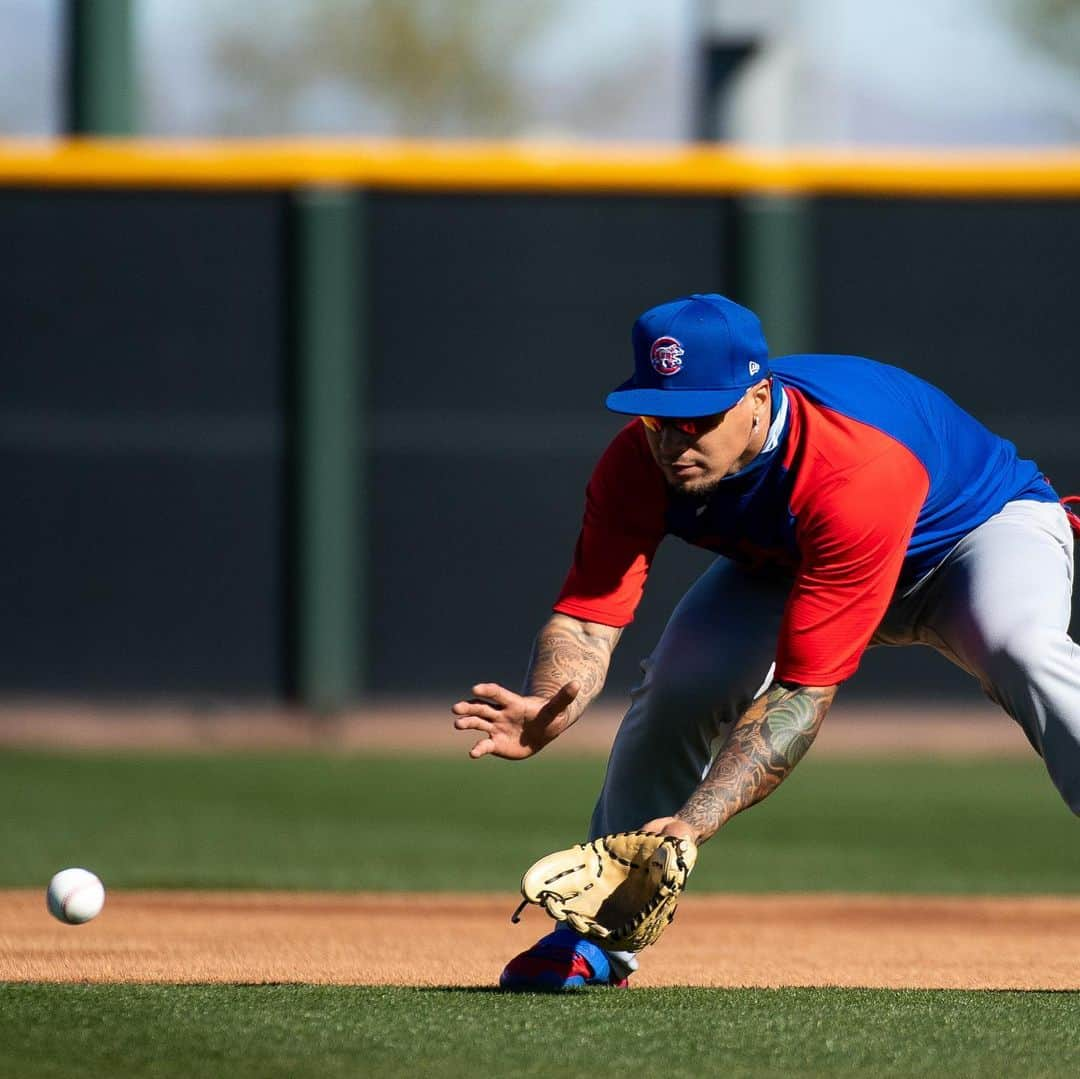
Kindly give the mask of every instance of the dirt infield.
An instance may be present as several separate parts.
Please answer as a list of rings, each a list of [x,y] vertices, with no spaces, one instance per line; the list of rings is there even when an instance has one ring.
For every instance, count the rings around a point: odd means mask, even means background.
[[[506,958],[529,944],[552,923],[537,911],[529,911],[521,926],[510,925],[513,895],[340,894],[127,892],[110,895],[103,915],[86,926],[66,927],[50,919],[40,891],[0,891],[5,916],[0,936],[0,981],[303,983],[492,986]],[[824,986],[903,988],[1080,989],[1080,898],[947,898],[771,895],[686,897],[672,930],[648,954],[633,984],[642,987],[682,985],[737,987]]]
[[[64,748],[172,750],[208,752],[250,749],[310,749],[335,752],[466,754],[473,736],[453,730],[447,702],[396,699],[322,717],[298,709],[147,704],[91,704],[86,702],[0,701],[0,745]],[[1012,756],[1032,753],[1019,727],[991,704],[975,700],[969,706],[943,707],[930,702],[870,706],[841,702],[832,710],[814,745],[814,758],[828,756],[928,754],[946,756]],[[547,753],[603,753],[609,749],[622,714],[621,703],[600,703],[550,748]]]

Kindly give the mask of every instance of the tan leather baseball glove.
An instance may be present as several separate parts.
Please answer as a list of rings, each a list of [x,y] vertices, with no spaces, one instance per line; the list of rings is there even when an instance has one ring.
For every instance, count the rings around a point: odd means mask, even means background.
[[[674,916],[677,903],[696,860],[697,848],[690,840],[641,832],[628,832],[609,835],[545,856],[528,869],[522,878],[521,889],[524,900],[511,919],[516,922],[529,902],[541,906],[553,917],[608,950],[638,951],[657,940]]]

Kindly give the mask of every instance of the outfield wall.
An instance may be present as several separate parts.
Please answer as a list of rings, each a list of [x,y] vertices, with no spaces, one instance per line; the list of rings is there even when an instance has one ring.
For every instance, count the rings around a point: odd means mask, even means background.
[[[8,267],[0,282],[7,359],[0,367],[0,468],[9,481],[0,549],[9,571],[0,617],[0,692],[313,698],[302,655],[339,647],[356,680],[331,686],[322,699],[372,692],[450,692],[479,677],[518,681],[532,635],[560,582],[574,541],[588,468],[620,422],[603,411],[602,394],[629,372],[628,327],[644,306],[690,290],[721,290],[762,310],[767,335],[806,350],[857,352],[899,364],[935,381],[1041,464],[1063,491],[1080,489],[1074,418],[1080,389],[1072,305],[1080,290],[1080,159],[764,159],[701,151],[652,159],[620,152],[519,157],[501,148],[208,146],[171,149],[142,144],[0,145],[0,233]],[[324,429],[301,390],[312,347],[297,327],[313,298],[305,212],[296,192],[316,188],[342,200],[353,268],[344,279],[354,299],[343,353],[353,425],[345,441],[324,438],[320,453],[341,456],[355,482],[318,525],[319,466],[305,431]],[[611,685],[624,689],[675,599],[708,558],[673,544],[663,549],[640,617],[616,659]],[[964,691],[963,679],[929,656],[871,655],[851,691],[868,694]],[[321,612],[317,574],[335,586],[343,612]],[[355,503],[355,516],[335,513],[339,501]]]

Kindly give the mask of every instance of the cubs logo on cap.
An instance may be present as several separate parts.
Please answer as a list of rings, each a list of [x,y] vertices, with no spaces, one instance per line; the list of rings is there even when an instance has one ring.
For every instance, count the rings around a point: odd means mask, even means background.
[[[665,376],[670,376],[679,372],[683,365],[684,348],[678,340],[670,336],[663,336],[658,338],[653,342],[650,352],[651,365],[658,374]]]

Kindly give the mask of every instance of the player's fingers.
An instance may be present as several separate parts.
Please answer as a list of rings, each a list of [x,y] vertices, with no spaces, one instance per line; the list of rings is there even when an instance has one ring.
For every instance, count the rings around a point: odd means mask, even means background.
[[[473,697],[485,698],[496,704],[504,706],[508,705],[519,699],[519,696],[496,683],[482,683],[472,686]]]
[[[478,759],[495,751],[495,742],[489,737],[475,743],[469,753],[470,758],[474,759]]]
[[[457,716],[478,716],[493,721],[500,718],[501,713],[485,701],[471,700],[459,702],[452,707],[451,711]]]
[[[696,843],[697,839],[694,829],[687,823],[675,817],[665,817],[655,819],[643,825],[639,831],[688,839]]]
[[[464,716],[471,715],[476,711],[477,707],[491,707],[491,701],[483,701],[475,697],[471,697],[466,701],[456,701],[450,705],[450,711],[457,716]]]
[[[662,817],[650,821],[642,825],[639,830],[643,832],[661,834],[663,830],[674,818],[672,817]]]
[[[463,716],[455,719],[453,726],[458,730],[478,730],[490,734],[494,726],[494,724],[488,720],[475,716]]]

